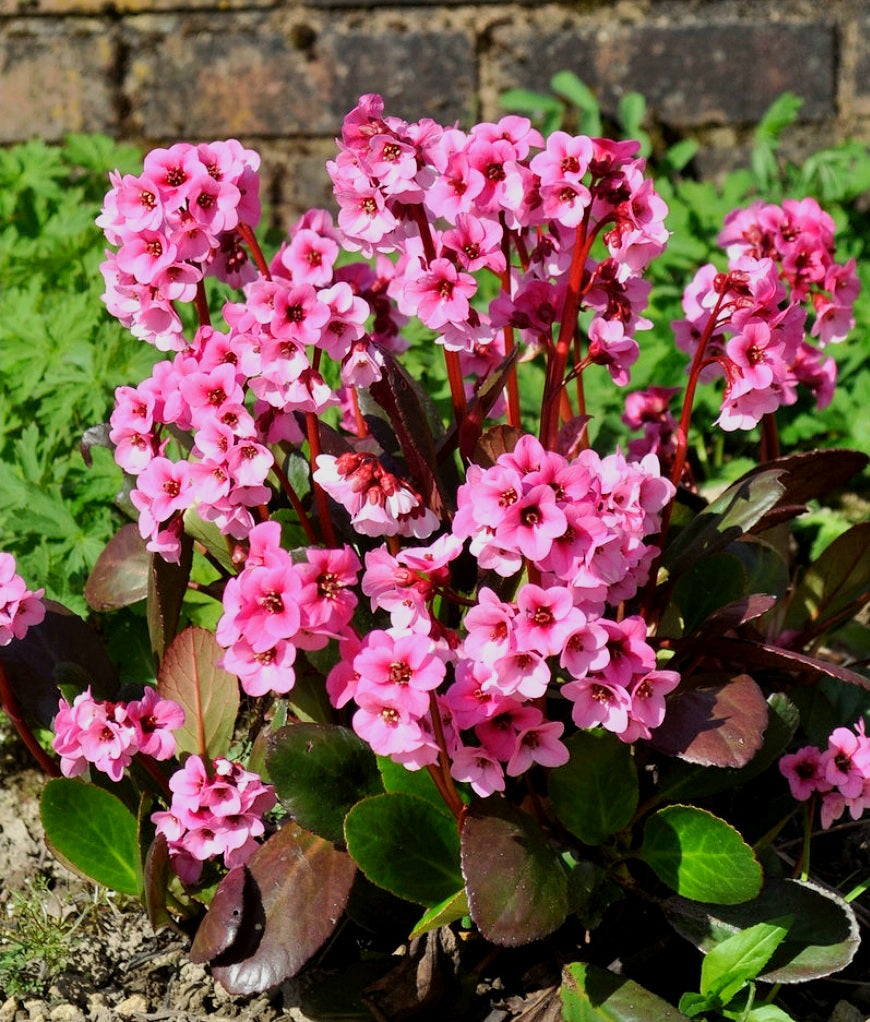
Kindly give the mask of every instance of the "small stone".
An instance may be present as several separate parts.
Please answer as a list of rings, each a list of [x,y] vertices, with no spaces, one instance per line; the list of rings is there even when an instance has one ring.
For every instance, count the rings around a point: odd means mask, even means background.
[[[15,1016],[18,1009],[18,1002],[14,997],[10,997],[0,1005],[0,1022],[14,1022]]]
[[[85,1022],[85,1017],[82,1011],[75,1005],[68,1003],[61,1003],[52,1008],[49,1014],[49,1018],[50,1022]]]
[[[138,1013],[144,1014],[149,1011],[149,1007],[147,999],[142,993],[134,993],[125,998],[115,1006],[114,1011],[117,1016],[132,1016]]]
[[[28,1000],[23,1003],[23,1008],[28,1014],[28,1022],[46,1022],[47,1018],[46,1009],[44,1002],[37,1000]]]

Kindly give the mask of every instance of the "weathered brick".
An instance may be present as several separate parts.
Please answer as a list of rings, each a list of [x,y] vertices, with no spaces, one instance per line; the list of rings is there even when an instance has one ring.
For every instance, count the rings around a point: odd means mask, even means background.
[[[279,15],[263,16],[220,12],[207,16],[147,16],[129,19],[125,31],[131,57],[125,85],[136,130],[152,138],[183,134],[198,136],[230,133],[244,136],[329,135],[337,133],[343,117],[363,92],[382,92],[392,113],[411,118],[429,116],[448,121],[467,118],[473,101],[475,78],[475,52],[471,35],[461,31],[433,31],[399,22],[393,29],[369,30],[362,19],[354,30],[344,21],[289,23]]]
[[[0,15],[96,15],[122,13],[138,13],[177,10],[180,5],[179,0],[0,0]],[[246,9],[275,6],[275,0],[184,0],[184,8],[188,10],[229,9]]]
[[[858,49],[855,72],[855,100],[857,112],[863,115],[870,115],[870,14],[858,21]]]
[[[15,19],[4,26],[0,42],[0,142],[7,143],[37,137],[55,142],[71,131],[111,131],[115,124],[111,71],[114,61],[113,45],[105,25],[94,19],[61,20]]]
[[[598,26],[546,33],[509,26],[499,27],[493,34],[494,46],[489,58],[497,69],[494,75],[496,89],[518,86],[544,91],[553,73],[570,69],[595,89],[605,109],[613,110],[624,91],[637,90],[645,95],[655,116],[676,127],[755,122],[783,91],[792,90],[805,100],[801,113],[802,120],[815,120],[835,115],[835,31],[831,24],[738,20],[692,24]]]

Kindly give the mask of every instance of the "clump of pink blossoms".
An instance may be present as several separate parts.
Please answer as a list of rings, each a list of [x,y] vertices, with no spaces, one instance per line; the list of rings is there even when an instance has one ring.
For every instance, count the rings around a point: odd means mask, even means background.
[[[814,795],[821,795],[821,824],[826,830],[848,809],[852,819],[858,820],[870,806],[870,738],[866,735],[863,719],[852,728],[837,727],[829,737],[827,746],[823,751],[813,746],[806,746],[780,759],[780,771],[787,780],[794,798],[804,802]]]
[[[65,777],[81,776],[92,765],[116,782],[120,780],[135,755],[140,754],[159,760],[169,760],[176,753],[176,741],[172,732],[183,725],[185,716],[182,708],[174,701],[161,698],[154,688],[146,688],[141,700],[114,702],[94,699],[89,688],[77,696],[71,705],[62,697],[54,723],[55,736],[51,745],[61,758],[61,770]]]
[[[22,640],[29,628],[42,622],[45,615],[45,607],[42,601],[44,589],[33,591],[28,589],[22,577],[17,573],[15,558],[7,552],[0,552],[0,646],[6,646],[14,639]]]
[[[200,756],[191,755],[169,781],[172,797],[169,810],[151,814],[158,833],[166,838],[173,868],[184,883],[193,884],[199,879],[204,862],[221,856],[228,869],[244,864],[257,846],[257,840],[264,832],[263,815],[275,806],[276,798],[273,786],[263,783],[258,775],[223,757],[206,764]]]

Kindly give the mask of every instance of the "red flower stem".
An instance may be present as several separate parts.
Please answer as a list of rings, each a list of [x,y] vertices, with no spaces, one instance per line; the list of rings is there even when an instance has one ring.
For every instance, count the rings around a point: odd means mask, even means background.
[[[194,302],[200,326],[209,326],[211,322],[207,298],[205,289],[204,280],[200,279],[197,284]]]
[[[458,352],[443,349],[454,414],[457,427],[461,426],[467,415],[467,406]],[[417,203],[409,207],[419,230],[426,260],[430,264],[438,257],[426,212],[422,204]]]
[[[722,290],[700,337],[694,355],[684,396],[681,418],[676,433],[676,450],[671,475],[671,482],[677,488],[685,465],[688,447],[688,437],[695,394],[704,360],[705,352],[717,324],[719,314],[727,289],[727,284]],[[664,512],[669,520],[672,502]],[[663,521],[662,544],[666,528],[665,520]]]
[[[169,787],[168,780],[159,768],[154,760],[151,756],[140,753],[137,759],[140,764],[149,775],[157,784],[161,792],[167,799],[171,801],[172,793]]]
[[[305,532],[306,536],[311,544],[317,544],[319,540],[311,522],[294,487],[276,461],[272,464],[272,470],[278,479],[282,490],[288,498],[298,517],[301,526]]]
[[[369,435],[369,430],[361,410],[359,402],[358,392],[356,387],[349,387],[351,403],[357,431],[358,437],[364,437]]]
[[[509,425],[519,428],[521,424],[520,402],[516,361],[513,361],[507,380],[508,397],[507,402],[507,421]],[[505,224],[504,213],[500,217],[503,232],[501,246],[506,268],[501,275],[501,287],[509,296],[511,291],[510,276],[511,258],[511,247],[510,243],[511,235]],[[515,347],[514,327],[509,325],[504,327],[505,351],[505,356],[509,358]],[[513,235],[516,243],[519,256],[524,268],[528,265],[528,256],[521,241],[519,235]]]
[[[543,446],[550,450],[555,450],[558,430],[558,392],[562,385],[572,341],[576,330],[582,280],[587,256],[597,230],[588,233],[588,220],[591,210],[587,210],[582,223],[578,225],[564,302],[560,317],[560,327],[555,347],[548,361],[541,411],[540,439]]]
[[[439,762],[437,770],[434,765],[429,768],[438,789],[457,821],[461,819],[464,805],[457,792],[449,768],[449,759],[441,717],[434,691],[430,691],[430,715],[437,744],[439,748]]]
[[[337,545],[327,498],[325,491],[312,478],[312,485],[320,523],[320,529],[326,547],[335,548]],[[321,452],[319,436],[318,416],[313,412],[306,412],[306,421],[309,445],[310,464],[313,470],[316,465],[317,458]]]
[[[764,463],[775,460],[780,457],[780,447],[778,431],[775,413],[770,412],[763,415],[762,420],[762,431],[760,449],[760,461]]]
[[[259,271],[267,280],[271,280],[271,274],[267,263],[252,228],[246,223],[240,222],[237,228],[238,232],[251,251],[255,263]]]
[[[29,726],[21,714],[19,705],[2,663],[0,663],[0,705],[14,725],[17,732],[25,745],[42,769],[49,777],[56,778],[62,776],[57,761],[45,751],[39,743]]]

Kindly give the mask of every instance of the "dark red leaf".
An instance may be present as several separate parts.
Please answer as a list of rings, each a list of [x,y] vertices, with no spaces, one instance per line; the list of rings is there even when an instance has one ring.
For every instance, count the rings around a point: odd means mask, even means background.
[[[213,974],[230,994],[246,996],[267,990],[295,974],[331,935],[344,910],[356,870],[351,858],[328,842],[289,822],[254,853],[242,871],[233,871],[221,882],[203,925],[207,928],[195,940],[191,956],[194,961],[211,961]],[[216,917],[208,921],[213,910]]]
[[[84,595],[89,606],[99,612],[115,610],[143,600],[148,594],[151,557],[135,523],[127,523],[115,534],[100,554],[85,586]]]
[[[97,635],[85,621],[59,603],[46,599],[47,612],[43,622],[28,629],[26,636],[0,649],[0,657],[12,689],[25,716],[49,728],[58,708],[59,685],[68,685],[82,692],[89,684],[96,698],[115,698],[118,690],[118,678],[116,668],[109,659]]]
[[[729,678],[711,676],[700,685],[679,689],[669,700],[664,723],[653,732],[651,743],[659,751],[699,765],[738,768],[745,766],[760,748],[768,719],[768,707],[763,693],[751,677],[743,674]]]

